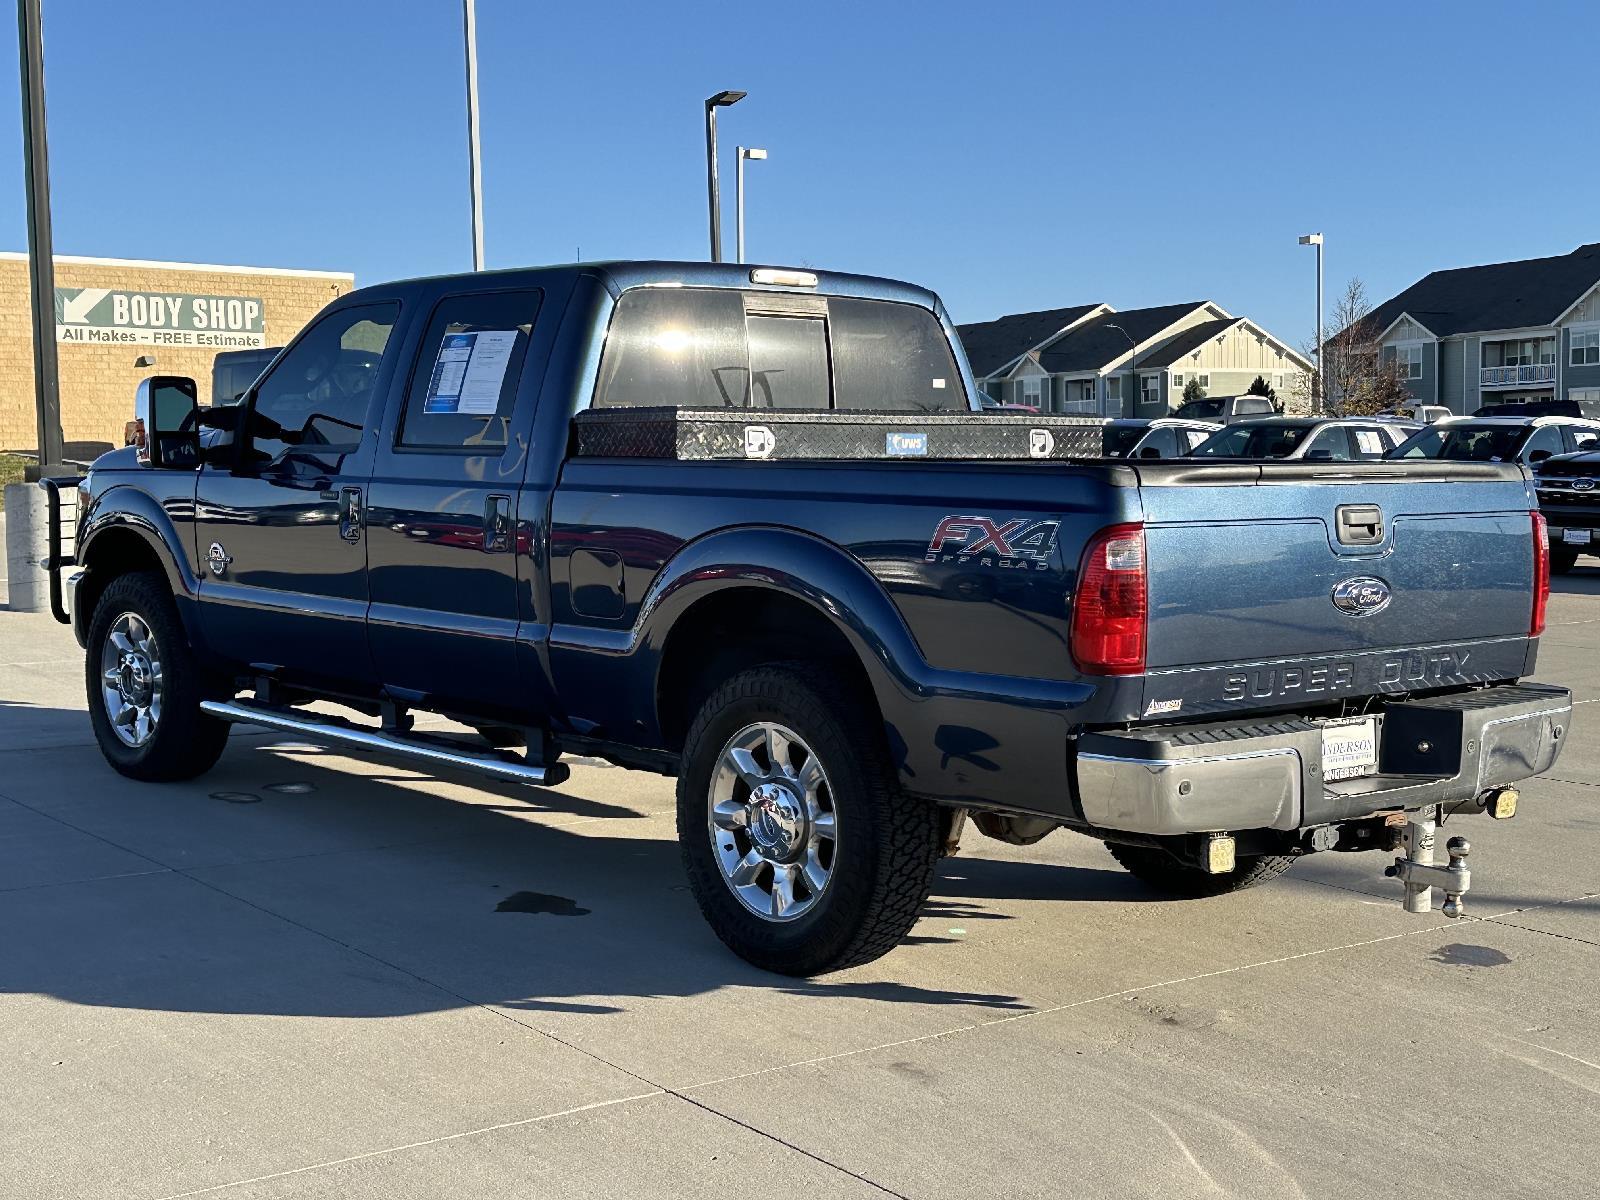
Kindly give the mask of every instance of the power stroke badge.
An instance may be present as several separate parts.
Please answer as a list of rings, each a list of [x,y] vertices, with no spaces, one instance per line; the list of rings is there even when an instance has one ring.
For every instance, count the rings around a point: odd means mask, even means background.
[[[925,552],[925,562],[974,564],[1004,569],[1047,570],[1057,538],[1060,521],[1019,519],[1001,522],[985,516],[971,515],[950,515],[939,521]]]

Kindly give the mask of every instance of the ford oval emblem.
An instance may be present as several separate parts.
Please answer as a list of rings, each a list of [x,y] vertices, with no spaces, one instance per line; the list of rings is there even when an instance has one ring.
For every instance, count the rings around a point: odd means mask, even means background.
[[[1382,580],[1371,576],[1356,576],[1337,583],[1332,592],[1332,602],[1341,612],[1354,617],[1369,616],[1381,611],[1390,603],[1392,596],[1391,588]]]
[[[1595,486],[1595,480],[1591,478],[1580,477],[1572,480],[1571,486],[1574,490],[1592,490]]]

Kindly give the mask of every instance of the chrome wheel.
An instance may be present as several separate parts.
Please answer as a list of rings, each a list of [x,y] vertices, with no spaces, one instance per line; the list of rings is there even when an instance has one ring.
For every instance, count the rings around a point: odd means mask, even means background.
[[[119,740],[129,747],[141,747],[154,736],[160,720],[164,685],[159,647],[150,626],[136,612],[125,612],[112,621],[103,645],[101,666],[102,700],[113,730]]]
[[[710,781],[708,824],[714,855],[726,884],[744,907],[762,919],[778,922],[794,920],[813,908],[828,887],[836,859],[837,834],[832,796],[824,766],[808,745],[794,731],[774,722],[756,722],[738,731],[722,748]]]

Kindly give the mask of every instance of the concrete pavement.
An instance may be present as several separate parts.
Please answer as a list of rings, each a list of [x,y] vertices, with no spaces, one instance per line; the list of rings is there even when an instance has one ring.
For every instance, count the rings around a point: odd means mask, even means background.
[[[1600,570],[1559,579],[1539,677],[1572,685],[1583,703],[1558,770],[1528,787],[1516,821],[1459,820],[1474,844],[1469,920],[1404,915],[1379,855],[1317,855],[1270,887],[1212,901],[1173,903],[1149,894],[1092,841],[1063,832],[1023,850],[968,835],[907,944],[873,965],[809,982],[765,976],[728,955],[700,921],[677,865],[670,782],[590,762],[558,791],[443,780],[241,729],[215,772],[186,786],[133,785],[103,766],[88,731],[78,647],[47,617],[0,613],[0,1197],[227,1197],[780,1196],[1391,1196],[1406,1190],[1484,1197],[1594,1195],[1592,1153],[1600,1120],[1600,711]]]

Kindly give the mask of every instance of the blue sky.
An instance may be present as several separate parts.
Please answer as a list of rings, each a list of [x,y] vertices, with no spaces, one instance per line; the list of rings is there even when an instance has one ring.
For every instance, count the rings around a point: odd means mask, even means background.
[[[725,87],[751,92],[722,122],[729,253],[733,145],[767,146],[772,158],[749,167],[750,258],[893,275],[936,287],[959,321],[1091,300],[1127,307],[1209,297],[1298,343],[1312,332],[1313,256],[1295,237],[1314,228],[1327,233],[1329,292],[1359,274],[1377,302],[1435,268],[1564,252],[1600,237],[1600,170],[1594,107],[1600,4],[1091,4],[807,3],[803,5],[555,4],[478,0],[488,265],[494,267],[609,257],[705,257],[702,98]],[[469,267],[459,5],[453,0],[213,2],[169,0],[44,0],[57,253],[353,270],[360,282]],[[19,122],[0,122],[0,244],[25,247]],[[0,51],[15,60],[13,25]]]

